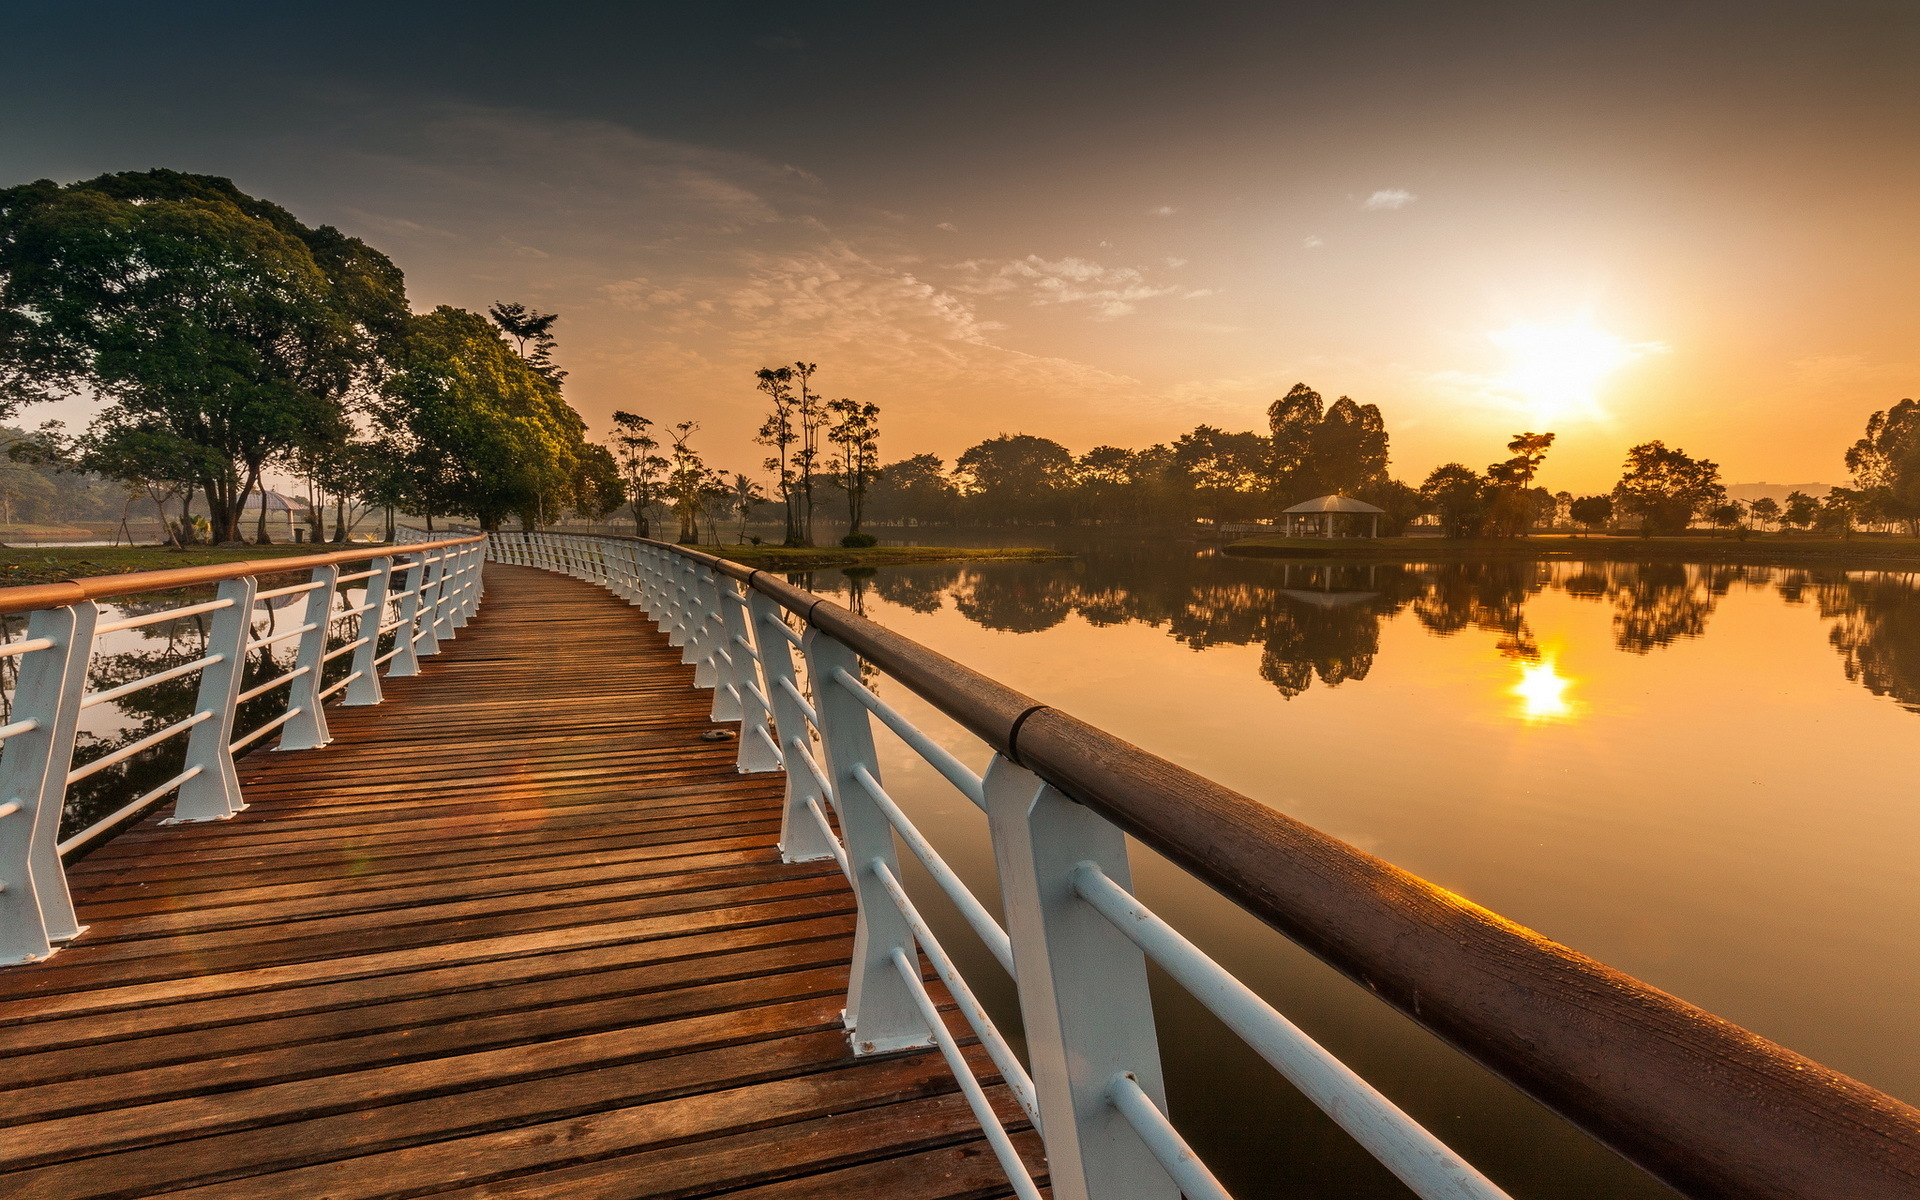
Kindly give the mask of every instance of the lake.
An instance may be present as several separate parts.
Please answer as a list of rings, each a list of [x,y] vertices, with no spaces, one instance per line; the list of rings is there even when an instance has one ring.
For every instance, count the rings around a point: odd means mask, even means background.
[[[795,577],[924,644],[1580,950],[1903,1099],[1920,1103],[1920,1048],[1911,1037],[1911,1000],[1920,984],[1920,803],[1920,573],[1575,562],[1367,566],[1238,558],[1200,547],[1089,544],[1072,561],[908,567]],[[1144,849],[1135,847],[1136,888],[1158,911],[1505,1187],[1522,1197],[1650,1197],[1670,1194]],[[1156,1003],[1174,1117],[1238,1197],[1382,1197],[1408,1194],[1198,1006],[1157,983]],[[995,894],[983,816],[899,744],[881,736],[887,784],[984,900]],[[954,916],[939,928],[998,1015],[1009,1013],[1010,984]],[[884,678],[877,689],[977,769],[984,748]],[[927,912],[946,910],[924,879],[916,891]]]

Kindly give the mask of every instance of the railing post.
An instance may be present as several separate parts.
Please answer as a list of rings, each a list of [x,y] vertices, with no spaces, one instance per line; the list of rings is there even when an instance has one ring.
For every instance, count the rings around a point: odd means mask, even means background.
[[[98,610],[90,600],[72,606],[32,612],[25,638],[46,638],[54,645],[21,655],[12,713],[13,724],[33,724],[8,738],[0,762],[0,965],[36,961],[53,953],[53,943],[71,940],[85,930],[78,924],[57,847],[80,703],[84,693]]]
[[[186,768],[198,772],[182,783],[176,795],[174,814],[165,824],[225,820],[245,808],[231,749],[237,697],[241,687],[252,623],[256,580],[251,576],[221,582],[216,599],[232,601],[228,606],[214,612],[209,623],[208,653],[222,658],[201,670],[195,711],[213,714],[190,729],[185,762]]]
[[[1062,1200],[1177,1200],[1179,1191],[1107,1096],[1116,1076],[1129,1076],[1163,1113],[1166,1104],[1143,952],[1074,892],[1072,877],[1077,865],[1091,861],[1122,888],[1131,888],[1125,838],[1117,827],[998,754],[983,780],[989,820],[1013,956],[1018,993],[1054,1194]]]
[[[431,627],[435,637],[435,653],[439,652],[438,642],[455,640],[456,634],[451,620],[458,596],[460,555],[456,549],[444,548],[440,551],[441,563],[440,584],[436,591]]]
[[[343,706],[379,705],[383,699],[376,662],[381,625],[385,622],[393,565],[393,557],[380,557],[373,561],[362,603],[363,608],[353,632],[353,639],[362,641],[349,660],[352,677],[346,688],[342,702]]]
[[[418,602],[412,635],[415,639],[414,654],[416,658],[437,654],[439,650],[436,628],[439,598],[444,589],[445,577],[445,551],[434,552],[423,552],[425,571],[418,592]]]
[[[415,552],[403,569],[402,599],[396,620],[394,654],[389,661],[387,675],[392,678],[409,677],[419,674],[418,658],[415,647],[415,641],[424,585],[427,571],[426,554]]]
[[[716,691],[715,707],[711,716],[713,720],[731,719],[720,716],[721,673],[717,657],[718,646],[717,625],[720,620],[718,591],[713,585],[713,572],[705,566],[688,560],[690,578],[688,591],[691,608],[689,615],[689,632],[683,661],[690,661],[695,669],[694,686],[701,688],[712,688]]]
[[[318,626],[305,631],[298,640],[294,669],[306,672],[288,683],[287,712],[292,714],[282,728],[276,749],[284,751],[314,749],[328,744],[331,740],[320,696],[328,632],[336,593],[338,569],[331,565],[314,568],[311,581],[320,585],[307,593],[301,624]]]
[[[802,638],[815,709],[819,716],[826,766],[858,911],[845,1022],[855,1055],[872,1054],[934,1044],[933,1033],[892,959],[897,950],[917,964],[917,948],[909,926],[883,885],[875,866],[883,866],[896,878],[899,872],[892,825],[857,778],[857,768],[877,779],[879,771],[867,708],[845,688],[831,682],[839,669],[858,677],[859,661],[853,651],[812,627]],[[799,764],[789,760],[789,772]]]
[[[782,761],[789,766],[785,778],[786,791],[779,847],[785,862],[816,861],[833,857],[834,852],[806,808],[810,801],[824,806],[827,802],[810,773],[797,761],[795,743],[804,748],[811,744],[808,722],[799,701],[786,685],[799,686],[790,641],[774,627],[785,628],[782,607],[771,598],[749,588],[747,595],[754,642],[759,655],[768,698],[773,711],[773,733]]]
[[[739,712],[740,725],[736,761],[737,772],[748,773],[778,770],[780,762],[775,735],[769,725],[766,694],[762,689],[755,648],[749,627],[747,596],[753,593],[736,580],[722,576],[718,581],[728,659],[732,666],[727,686],[733,693]]]

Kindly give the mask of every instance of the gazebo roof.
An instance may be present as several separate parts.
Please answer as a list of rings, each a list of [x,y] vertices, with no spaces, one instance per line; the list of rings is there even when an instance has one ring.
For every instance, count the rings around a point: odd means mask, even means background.
[[[1336,495],[1328,495],[1306,501],[1284,510],[1284,514],[1304,514],[1333,512],[1384,515],[1384,510],[1359,500]]]

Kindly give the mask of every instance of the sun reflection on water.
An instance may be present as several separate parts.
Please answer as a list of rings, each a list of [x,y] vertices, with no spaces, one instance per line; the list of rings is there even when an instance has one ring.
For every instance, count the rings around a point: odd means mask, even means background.
[[[1528,722],[1544,722],[1566,720],[1573,715],[1574,707],[1566,694],[1574,681],[1560,673],[1554,660],[1546,658],[1536,662],[1519,661],[1520,679],[1509,691],[1520,700],[1519,715]]]

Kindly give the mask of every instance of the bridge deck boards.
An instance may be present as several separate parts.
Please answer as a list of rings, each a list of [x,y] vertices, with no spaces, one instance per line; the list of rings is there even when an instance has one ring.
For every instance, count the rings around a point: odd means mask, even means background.
[[[86,935],[45,963],[0,971],[0,1193],[19,1200],[137,1197],[689,1197],[983,1197],[1009,1194],[1007,1183],[937,1052],[854,1060],[840,1025],[853,923],[853,897],[831,864],[782,865],[776,849],[781,777],[734,773],[732,742],[704,743],[709,702],[671,647],[632,609],[586,583],[525,568],[490,565],[481,615],[414,679],[388,681],[385,705],[328,711],[335,742],[317,752],[250,754],[240,766],[249,808],[229,823],[163,828],[155,815],[71,867]],[[976,1046],[977,1071],[1030,1156],[1038,1148]]]

